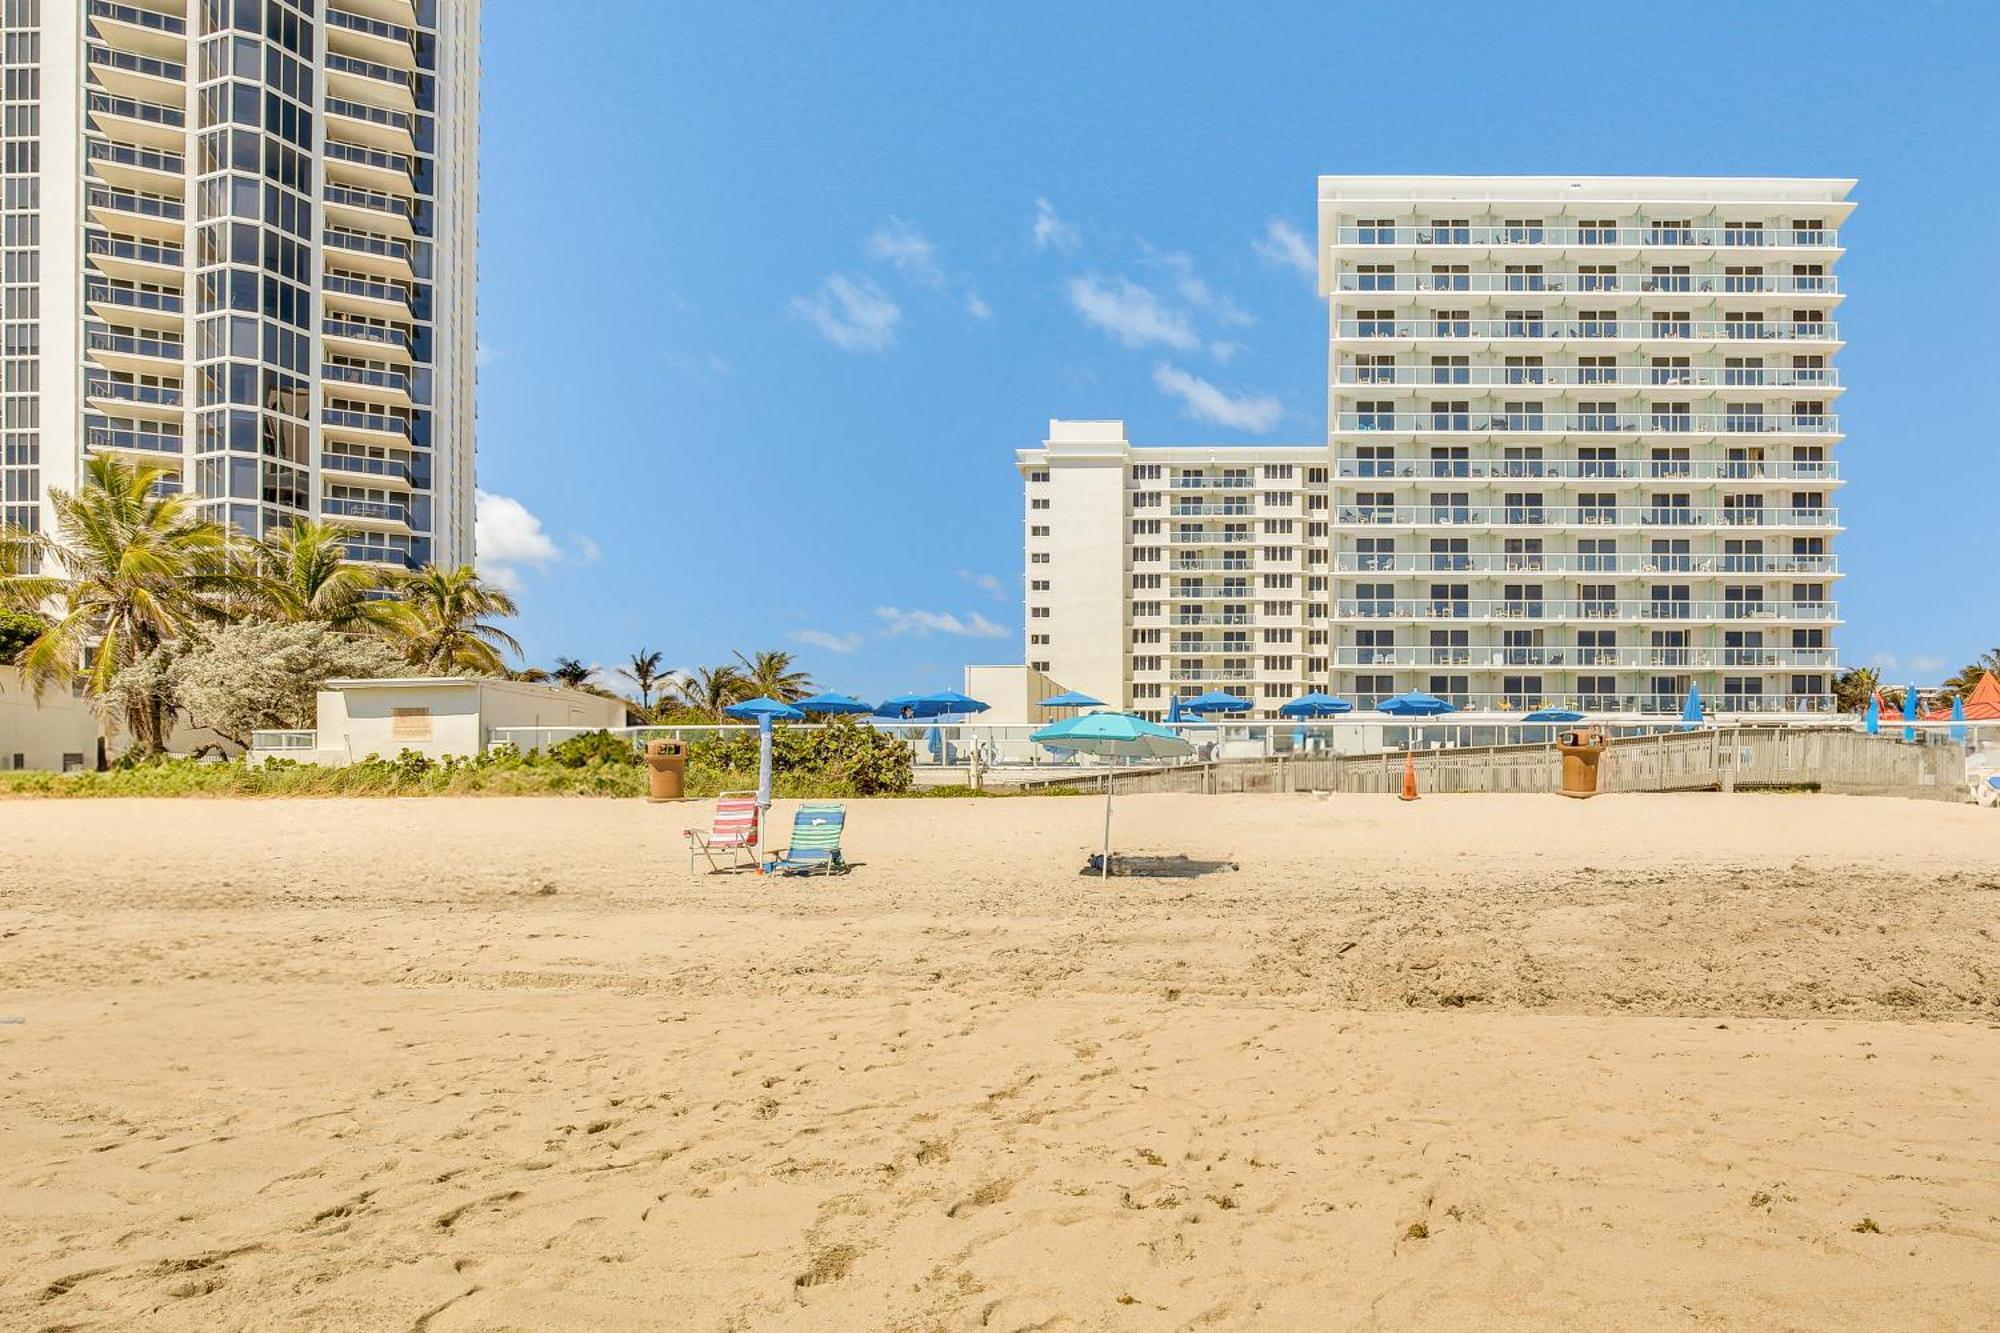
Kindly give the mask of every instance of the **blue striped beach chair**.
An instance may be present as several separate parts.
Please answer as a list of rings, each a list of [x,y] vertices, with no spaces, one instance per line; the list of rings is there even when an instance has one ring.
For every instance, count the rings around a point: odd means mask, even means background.
[[[789,847],[772,855],[766,866],[766,872],[791,874],[842,873],[846,870],[840,846],[845,817],[844,804],[808,801],[796,811]]]

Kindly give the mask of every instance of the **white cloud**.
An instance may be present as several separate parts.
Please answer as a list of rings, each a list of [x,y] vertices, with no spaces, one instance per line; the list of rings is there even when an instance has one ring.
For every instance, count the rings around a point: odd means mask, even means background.
[[[545,530],[540,519],[514,498],[479,490],[475,492],[475,539],[477,563],[482,572],[506,589],[519,588],[523,572],[530,568],[541,570],[562,560],[563,552]]]
[[[892,636],[911,635],[921,637],[936,633],[968,637],[1003,638],[1008,636],[1008,630],[974,611],[962,616],[948,612],[898,608],[883,606],[876,609],[877,616],[882,620],[885,634]]]
[[[1227,340],[1211,342],[1208,347],[1209,354],[1216,360],[1224,364],[1230,363],[1238,353],[1244,350],[1244,344]]]
[[[793,297],[790,308],[793,315],[811,325],[832,344],[847,352],[882,352],[895,344],[896,328],[902,317],[901,307],[870,278],[830,274],[812,297]]]
[[[1074,252],[1080,244],[1081,237],[1077,229],[1061,219],[1048,199],[1037,198],[1035,215],[1031,228],[1032,241],[1037,250],[1055,250],[1065,253]]]
[[[790,637],[797,642],[838,654],[847,654],[856,651],[864,641],[860,633],[838,634],[812,629],[800,629],[792,632]]]
[[[502,356],[502,352],[480,339],[475,346],[475,366],[482,369],[489,367]]]
[[[1203,312],[1224,325],[1248,325],[1255,322],[1254,317],[1239,307],[1228,297],[1214,291],[1197,271],[1192,257],[1183,252],[1159,251],[1148,245],[1145,253],[1149,262],[1167,271],[1177,294],[1192,307]]]
[[[1155,367],[1153,382],[1162,392],[1179,399],[1190,416],[1230,428],[1253,433],[1264,433],[1272,429],[1283,416],[1280,400],[1269,395],[1231,396],[1211,383],[1171,365],[1162,363]]]
[[[990,307],[977,291],[968,288],[964,297],[964,306],[967,313],[977,319],[984,320],[991,318],[992,312]]]
[[[1259,256],[1276,265],[1293,269],[1306,277],[1309,282],[1317,282],[1317,263],[1312,246],[1303,235],[1285,219],[1274,217],[1267,222],[1264,235],[1252,241],[1252,247]]]
[[[1947,664],[1944,659],[1933,656],[1916,656],[1910,660],[1910,669],[1919,676],[1927,676],[1943,670]]]
[[[962,569],[957,572],[961,578],[984,591],[995,598],[1004,601],[1011,600],[1004,582],[998,576],[988,573],[981,573]]]
[[[863,242],[864,253],[872,260],[890,263],[905,277],[931,290],[943,290],[945,277],[938,261],[936,247],[918,228],[892,216]]]
[[[1193,350],[1201,343],[1185,313],[1165,305],[1151,289],[1121,277],[1111,283],[1093,275],[1070,279],[1067,292],[1072,305],[1086,321],[1109,333],[1130,348],[1159,343],[1181,350]]]
[[[591,537],[581,534],[571,534],[577,558],[581,563],[595,563],[601,558],[602,552],[600,545]]]

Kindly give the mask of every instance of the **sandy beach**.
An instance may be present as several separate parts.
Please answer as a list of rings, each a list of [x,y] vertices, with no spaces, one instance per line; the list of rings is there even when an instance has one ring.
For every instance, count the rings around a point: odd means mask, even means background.
[[[1128,798],[1117,807],[1120,848],[1236,864],[1195,878],[1096,881],[1076,873],[1101,827],[1093,798],[852,802],[845,878],[784,882],[689,872],[679,830],[705,809],[594,801],[1,802],[0,816],[0,1327],[26,1329],[602,1330],[1701,1329],[1984,1329],[2000,1323],[2000,822],[1967,806],[1823,796],[1601,798]]]

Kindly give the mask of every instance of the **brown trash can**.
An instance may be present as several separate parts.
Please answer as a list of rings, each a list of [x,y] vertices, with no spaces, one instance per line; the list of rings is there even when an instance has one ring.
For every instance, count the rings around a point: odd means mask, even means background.
[[[649,802],[677,801],[685,798],[686,744],[678,740],[665,739],[648,741],[646,745],[646,762],[649,769]]]
[[[1558,737],[1558,747],[1562,756],[1562,796],[1583,799],[1598,794],[1599,762],[1607,743],[1605,734],[1600,731],[1572,731],[1563,733]]]

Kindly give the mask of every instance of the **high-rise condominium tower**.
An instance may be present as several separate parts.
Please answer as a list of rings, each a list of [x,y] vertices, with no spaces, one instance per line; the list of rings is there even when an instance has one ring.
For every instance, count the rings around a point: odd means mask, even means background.
[[[1677,712],[1692,685],[1722,713],[1825,712],[1833,706],[1837,510],[1839,234],[1852,182],[1795,178],[1322,177],[1319,190],[1319,284],[1331,307],[1327,445],[1130,447],[1119,423],[1053,422],[1048,442],[1018,457],[1027,492],[1027,659],[1063,685],[1157,714],[1172,697],[1221,688],[1252,700],[1260,717],[1305,689],[1330,689],[1362,705],[1413,688],[1443,695],[1462,708],[1510,712],[1555,703],[1600,712]]]
[[[49,488],[74,488],[87,458],[102,454],[162,467],[212,515],[253,536],[310,516],[350,527],[352,558],[397,566],[470,561],[473,551],[475,280],[479,82],[479,0],[2,0],[4,215],[0,217],[4,446],[0,474],[6,520],[47,527]]]

